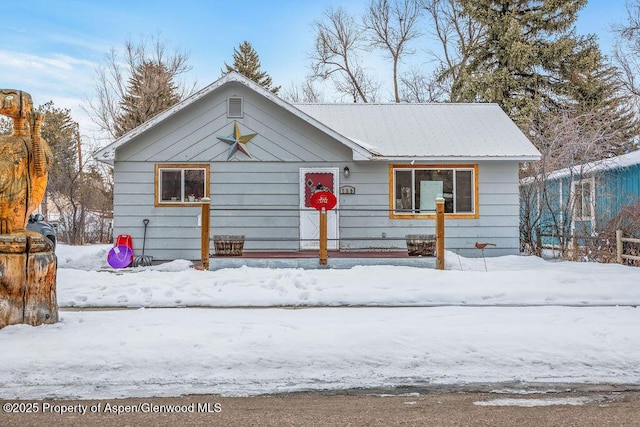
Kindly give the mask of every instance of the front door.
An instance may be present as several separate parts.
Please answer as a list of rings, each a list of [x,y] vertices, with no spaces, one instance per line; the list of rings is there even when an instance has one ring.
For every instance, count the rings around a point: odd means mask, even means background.
[[[300,248],[310,250],[315,249],[319,249],[319,212],[310,204],[311,196],[317,191],[329,191],[337,195],[339,171],[338,168],[300,168]],[[338,215],[337,211],[338,205],[327,213],[327,227],[328,243],[327,248],[331,250],[338,250]]]

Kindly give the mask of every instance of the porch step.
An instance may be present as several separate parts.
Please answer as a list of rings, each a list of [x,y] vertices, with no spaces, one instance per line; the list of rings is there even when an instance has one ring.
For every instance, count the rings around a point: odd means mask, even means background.
[[[210,259],[210,269],[215,270],[227,268],[238,268],[244,266],[258,268],[291,268],[314,269],[325,269],[329,268],[340,269],[348,269],[357,266],[377,266],[382,265],[415,267],[422,268],[436,268],[436,259],[433,257],[408,257],[410,256],[398,257],[333,257],[329,254],[327,265],[320,265],[317,253],[312,256],[267,257],[242,256],[230,257],[214,257]]]

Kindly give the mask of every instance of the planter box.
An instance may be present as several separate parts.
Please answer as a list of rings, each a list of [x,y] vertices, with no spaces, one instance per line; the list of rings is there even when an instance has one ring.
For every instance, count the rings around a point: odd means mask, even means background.
[[[436,242],[435,235],[429,234],[409,234],[405,235],[407,248],[409,256],[435,256],[436,252]]]
[[[244,235],[214,235],[214,246],[215,254],[221,256],[241,256],[243,252],[244,241],[245,237]]]

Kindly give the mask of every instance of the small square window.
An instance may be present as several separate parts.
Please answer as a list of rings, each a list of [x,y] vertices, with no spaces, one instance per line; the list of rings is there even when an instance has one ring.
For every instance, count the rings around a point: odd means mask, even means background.
[[[208,185],[209,165],[156,165],[156,206],[196,203],[200,202],[203,197],[208,197]]]

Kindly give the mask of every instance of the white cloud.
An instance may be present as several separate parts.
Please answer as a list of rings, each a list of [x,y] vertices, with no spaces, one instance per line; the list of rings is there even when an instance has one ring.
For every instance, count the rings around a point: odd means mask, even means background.
[[[43,56],[0,49],[0,62],[3,66],[3,85],[8,88],[13,88],[27,91],[32,95],[35,105],[40,105],[52,100],[57,108],[69,109],[74,120],[79,123],[82,135],[95,135],[95,127],[85,110],[87,101],[90,96],[94,84],[95,68],[99,65],[91,61],[62,54],[54,54]]]
[[[3,50],[0,50],[0,61],[5,69],[3,80],[11,82],[13,80],[21,83],[25,81],[25,76],[28,80],[35,81],[42,79],[53,78],[57,80],[85,81],[93,74],[93,71],[98,64],[90,61],[61,54],[55,54],[48,56],[40,56],[26,53]]]

